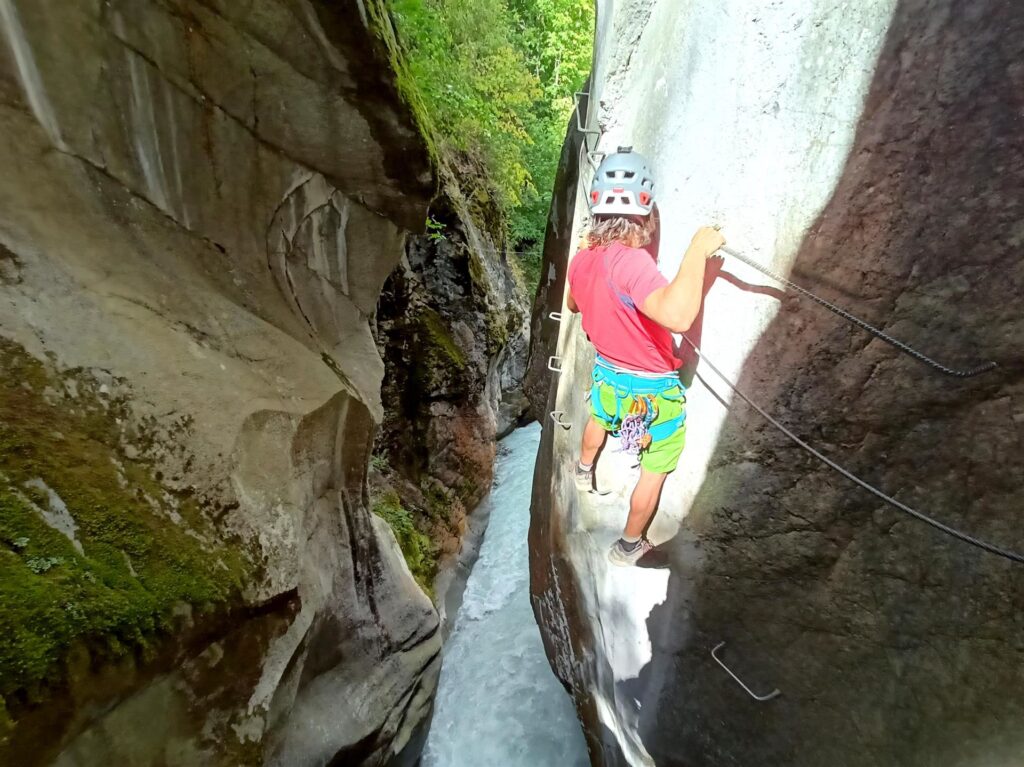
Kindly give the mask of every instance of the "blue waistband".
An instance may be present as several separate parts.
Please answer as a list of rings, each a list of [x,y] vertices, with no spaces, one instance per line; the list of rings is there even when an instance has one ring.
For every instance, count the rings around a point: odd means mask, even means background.
[[[678,388],[685,391],[676,373],[657,374],[626,370],[618,367],[597,355],[593,373],[593,380],[598,383],[604,383],[613,387],[620,395],[635,394],[661,394],[673,388]]]

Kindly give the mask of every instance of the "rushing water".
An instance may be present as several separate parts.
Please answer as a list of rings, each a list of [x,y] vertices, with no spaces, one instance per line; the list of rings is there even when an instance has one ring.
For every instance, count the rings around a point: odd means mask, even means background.
[[[485,503],[490,505],[490,520],[478,560],[469,577],[463,601],[446,647],[433,721],[423,759],[423,767],[584,767],[588,764],[584,740],[570,700],[550,670],[530,605],[527,539],[531,483],[541,427],[535,424],[518,430],[505,439],[496,466],[494,485]]]

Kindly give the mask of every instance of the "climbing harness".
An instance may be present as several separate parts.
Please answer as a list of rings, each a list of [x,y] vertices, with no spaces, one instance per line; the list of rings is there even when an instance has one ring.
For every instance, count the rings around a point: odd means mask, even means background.
[[[820,297],[729,247],[722,247],[721,251],[731,257],[735,258],[774,280],[782,283],[792,290],[809,299],[917,360],[947,375],[962,378],[972,377],[996,368],[997,364],[992,361],[987,362],[970,369],[964,370],[951,368],[938,362],[843,309]]]
[[[982,540],[956,529],[912,508],[890,496],[849,471],[814,448],[795,434],[767,412],[743,392],[713,364],[694,342],[685,333],[681,336],[694,350],[698,356],[726,385],[729,389],[793,442],[841,475],[897,509],[947,535],[991,553],[1015,562],[1024,564],[1024,555]],[[719,401],[725,403],[711,388],[707,387]]]
[[[760,702],[767,702],[781,695],[781,691],[777,688],[765,695],[759,695],[753,692],[718,656],[718,652],[727,644],[723,641],[714,647],[711,651],[711,656],[732,678],[751,697]]]
[[[616,366],[597,354],[592,375],[593,383],[590,394],[591,403],[595,417],[613,427],[612,435],[620,438],[620,450],[635,456],[654,442],[669,438],[685,423],[686,415],[685,407],[679,416],[655,424],[658,414],[655,399],[660,396],[664,400],[686,402],[685,391],[676,373],[651,373],[629,370]],[[600,401],[600,388],[602,384],[609,386],[615,394],[615,413],[610,413]],[[622,403],[631,398],[631,404],[626,413],[622,413]],[[678,394],[671,393],[677,388]]]

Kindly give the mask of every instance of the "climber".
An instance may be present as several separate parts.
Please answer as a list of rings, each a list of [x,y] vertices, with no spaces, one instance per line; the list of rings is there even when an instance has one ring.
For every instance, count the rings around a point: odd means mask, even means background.
[[[645,537],[667,475],[675,470],[685,442],[685,392],[677,373],[682,361],[676,357],[672,333],[687,332],[701,308],[706,260],[725,244],[723,236],[713,228],[701,227],[693,237],[674,280],[668,281],[659,271],[651,253],[645,249],[654,235],[654,180],[646,159],[628,147],[621,147],[602,161],[591,186],[589,202],[592,221],[568,270],[568,309],[582,314],[582,326],[597,353],[590,399],[591,415],[583,433],[580,456],[575,469],[575,482],[582,492],[594,490],[594,464],[609,431],[621,436],[625,449],[638,452],[641,472],[631,497],[628,517],[622,536],[610,547],[609,558],[615,565],[632,566],[654,547]]]

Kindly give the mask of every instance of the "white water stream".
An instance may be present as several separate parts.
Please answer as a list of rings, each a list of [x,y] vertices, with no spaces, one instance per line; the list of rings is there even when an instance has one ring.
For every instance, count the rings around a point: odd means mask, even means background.
[[[426,767],[583,767],[589,764],[583,736],[570,700],[549,668],[530,604],[527,538],[532,475],[540,434],[540,425],[534,424],[514,432],[502,442],[491,493],[483,502],[490,505],[490,519],[479,557],[469,577],[463,601],[446,647],[433,721],[422,763]]]

